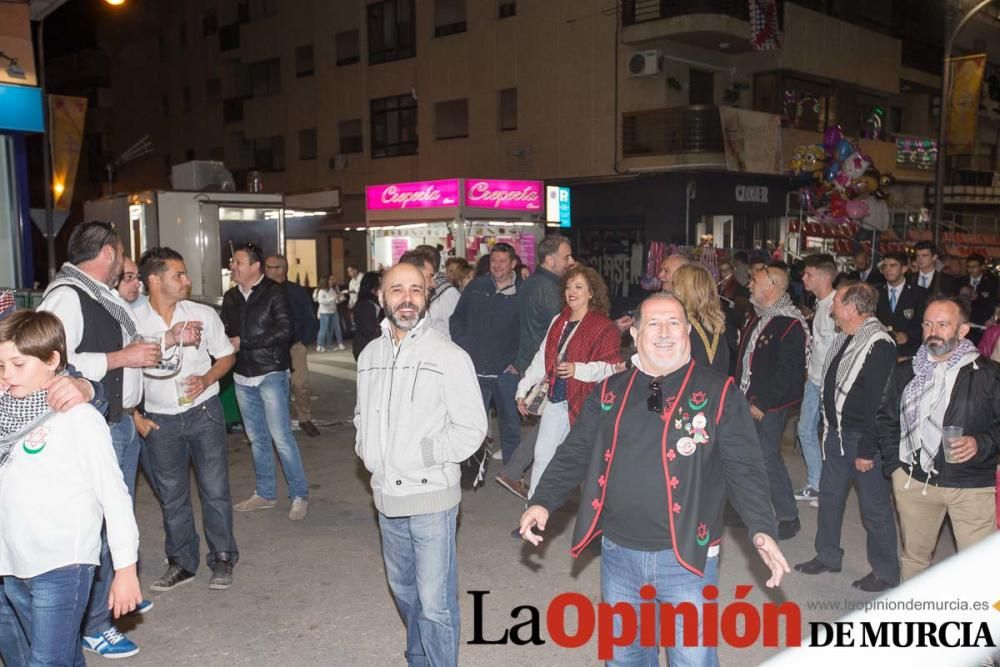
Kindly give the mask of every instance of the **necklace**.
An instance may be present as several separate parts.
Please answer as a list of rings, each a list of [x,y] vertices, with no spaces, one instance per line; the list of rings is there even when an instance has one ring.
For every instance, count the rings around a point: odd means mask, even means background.
[[[710,344],[707,334],[699,322],[692,320],[691,324],[703,342],[710,364],[713,362],[718,348],[719,342],[721,337],[719,333],[714,333]]]

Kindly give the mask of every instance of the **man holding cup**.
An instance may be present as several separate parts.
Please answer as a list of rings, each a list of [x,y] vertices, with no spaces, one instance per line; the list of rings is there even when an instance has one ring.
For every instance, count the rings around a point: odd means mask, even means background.
[[[877,419],[877,431],[886,474],[890,474],[899,515],[903,547],[901,573],[904,581],[928,568],[945,513],[950,517],[958,548],[964,550],[996,531],[995,478],[997,456],[1000,445],[1000,366],[977,353],[975,346],[966,337],[969,331],[970,303],[961,297],[935,296],[928,301],[923,320],[923,344],[912,359],[899,363],[890,378]]]
[[[182,256],[171,248],[151,248],[142,257],[138,269],[150,301],[134,311],[143,336],[158,336],[180,323],[183,329],[196,331],[195,345],[164,349],[164,354],[178,370],[169,376],[145,375],[145,415],[136,415],[136,425],[147,444],[150,467],[163,514],[167,571],[150,586],[155,591],[167,591],[194,578],[199,563],[199,542],[193,514],[189,481],[189,467],[193,466],[202,506],[203,527],[208,545],[207,564],[212,570],[208,588],[222,590],[232,585],[232,570],[239,556],[234,536],[225,431],[218,381],[235,366],[235,352],[218,314],[210,307],[187,300],[190,284]]]

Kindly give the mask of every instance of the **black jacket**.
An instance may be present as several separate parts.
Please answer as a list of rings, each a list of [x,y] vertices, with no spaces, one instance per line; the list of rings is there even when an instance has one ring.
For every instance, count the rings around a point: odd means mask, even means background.
[[[758,338],[750,359],[751,380],[745,396],[750,404],[765,412],[777,411],[791,406],[801,401],[806,377],[806,364],[805,333],[801,323],[796,317],[778,316],[771,319]],[[753,315],[741,332],[734,377],[738,387],[743,373],[743,359],[750,336],[758,320],[757,316]]]
[[[884,283],[878,287],[879,294],[876,315],[880,322],[893,332],[901,332],[906,334],[908,341],[902,345],[897,345],[897,352],[899,356],[909,357],[913,356],[922,343],[922,322],[928,294],[927,290],[905,281],[897,295],[897,303],[895,311],[890,310],[889,285]]]
[[[934,465],[940,474],[932,476],[930,484],[950,488],[979,488],[995,486],[997,455],[1000,450],[1000,365],[982,356],[976,361],[960,369],[944,417],[944,425],[961,425],[965,434],[977,438],[978,452],[975,458],[963,464],[945,464],[943,449],[939,451]],[[884,462],[883,469],[887,477],[899,467],[909,474],[910,466],[900,461],[900,401],[903,390],[914,377],[911,360],[898,363],[890,377],[876,420],[877,435]],[[920,466],[913,466],[912,474],[915,482],[924,483],[926,476]]]
[[[877,287],[885,283],[885,279],[880,270],[876,267],[872,267],[869,272],[865,281],[867,283],[873,286]],[[854,270],[847,274],[847,278],[850,280],[860,280],[861,276],[860,271]]]
[[[238,285],[230,289],[224,294],[221,315],[228,337],[240,337],[240,348],[236,355],[235,373],[248,377],[260,376],[272,372],[290,369],[290,349],[293,339],[293,330],[289,302],[284,288],[265,276],[252,290],[249,299],[244,299]]]
[[[971,300],[971,322],[978,324],[983,324],[992,317],[998,302],[998,289],[1000,289],[997,278],[989,273],[984,272]],[[959,285],[959,292],[964,287],[971,289],[971,277],[965,276]]]
[[[383,312],[376,299],[372,298],[358,298],[352,312],[355,329],[352,345],[353,356],[357,360],[361,353],[368,344],[381,335],[380,324],[383,318]]]
[[[293,343],[301,343],[308,346],[316,343],[319,327],[319,321],[315,311],[311,293],[308,289],[294,282],[286,281],[282,284],[288,297],[293,330]]]
[[[514,362],[519,347],[519,302],[523,281],[517,276],[514,285],[498,293],[496,285],[490,273],[475,279],[465,288],[450,320],[450,329],[452,340],[466,351],[473,361],[478,375],[499,375]]]
[[[929,285],[925,288],[930,295],[943,294],[954,295],[958,293],[958,281],[950,275],[945,274],[941,271],[935,270]],[[920,287],[920,273],[918,271],[907,275],[907,283]]]

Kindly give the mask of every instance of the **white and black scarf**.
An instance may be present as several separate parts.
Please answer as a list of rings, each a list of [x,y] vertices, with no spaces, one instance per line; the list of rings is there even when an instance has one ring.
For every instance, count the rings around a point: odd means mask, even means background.
[[[840,360],[836,373],[835,392],[835,408],[837,419],[841,455],[843,455],[842,432],[842,413],[844,404],[876,342],[881,341],[893,342],[884,325],[875,317],[868,317],[850,339],[844,331],[838,332],[826,355],[821,376],[819,405],[824,425],[824,443],[829,425],[824,407],[825,379],[833,361],[841,349],[847,346]],[[821,451],[825,461],[825,446]]]
[[[84,290],[102,306],[120,325],[127,332],[129,341],[135,338],[138,333],[134,319],[122,304],[114,300],[107,289],[74,265],[67,262],[62,265],[53,282],[46,290],[46,295],[58,286],[69,285],[74,285]]]
[[[757,317],[759,318],[750,334],[749,339],[745,348],[742,363],[742,374],[740,380],[740,391],[745,394],[749,388],[751,375],[750,366],[750,360],[760,334],[774,317],[785,316],[797,319],[801,323],[805,337],[806,365],[808,367],[808,355],[810,346],[809,342],[810,336],[808,325],[802,313],[792,302],[790,297],[786,291],[774,304],[764,307],[753,304]]]
[[[47,391],[43,389],[32,393],[22,399],[18,399],[5,392],[0,394],[0,467],[4,466],[9,460],[14,445],[27,435],[31,431],[51,416],[52,412],[47,403]]]

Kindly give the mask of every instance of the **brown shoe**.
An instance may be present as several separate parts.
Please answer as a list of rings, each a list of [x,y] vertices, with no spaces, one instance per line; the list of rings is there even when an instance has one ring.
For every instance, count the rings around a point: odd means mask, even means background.
[[[319,430],[312,421],[300,421],[300,427],[305,433],[311,437],[317,437],[321,434]]]
[[[527,496],[528,489],[522,481],[518,480],[512,480],[501,473],[495,476],[495,481],[503,487],[515,495],[527,501],[528,495]]]

